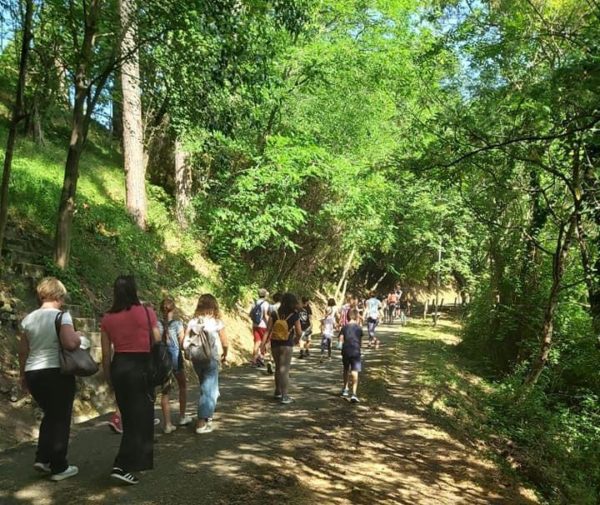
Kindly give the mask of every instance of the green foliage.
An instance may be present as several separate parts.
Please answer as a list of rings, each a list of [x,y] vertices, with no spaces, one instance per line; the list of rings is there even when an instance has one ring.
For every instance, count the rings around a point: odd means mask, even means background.
[[[105,306],[111,295],[112,282],[119,274],[131,272],[136,275],[143,296],[156,302],[166,293],[183,296],[197,293],[200,288],[218,293],[217,283],[200,275],[195,266],[198,261],[198,246],[193,236],[180,233],[173,225],[173,218],[169,210],[172,201],[161,188],[149,187],[150,212],[149,217],[149,231],[145,234],[133,222],[124,209],[124,177],[114,156],[114,147],[97,137],[102,144],[94,145],[90,151],[96,153],[85,156],[82,162],[82,172],[72,248],[72,263],[66,271],[57,271],[53,265],[50,247],[44,248],[47,269],[65,282],[73,302],[95,309]],[[52,237],[62,170],[63,147],[49,144],[42,151],[30,141],[21,141],[15,156],[13,177],[11,183],[11,220],[33,228],[43,236]]]

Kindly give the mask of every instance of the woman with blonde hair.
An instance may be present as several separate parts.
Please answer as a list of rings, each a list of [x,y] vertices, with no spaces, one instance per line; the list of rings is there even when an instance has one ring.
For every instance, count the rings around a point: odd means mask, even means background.
[[[187,388],[182,351],[185,329],[183,322],[176,315],[176,305],[172,298],[167,297],[163,299],[160,306],[161,318],[158,322],[158,327],[163,339],[167,344],[169,352],[171,356],[173,365],[172,374],[178,385],[179,397],[179,408],[180,416],[178,426],[184,426],[192,422],[192,418],[186,415],[187,395]],[[162,389],[161,404],[164,420],[164,426],[163,430],[165,434],[172,433],[177,428],[172,424],[170,412],[169,395],[173,381],[171,378]]]
[[[183,345],[186,355],[191,359],[199,381],[198,417],[195,430],[197,434],[210,433],[213,429],[213,417],[219,393],[218,373],[219,369],[219,360],[225,364],[228,350],[228,343],[224,325],[216,298],[211,294],[203,294],[199,298],[194,317],[188,324]],[[222,348],[222,353],[219,357],[219,341]]]
[[[78,474],[78,467],[68,464],[67,457],[72,411],[76,385],[74,375],[61,375],[59,355],[60,347],[69,350],[78,349],[81,343],[81,334],[75,331],[70,313],[61,311],[67,292],[65,286],[55,277],[47,277],[40,282],[36,289],[41,306],[22,320],[19,349],[19,359],[21,384],[24,391],[29,391],[44,413],[40,427],[34,468],[41,473],[50,474],[50,480],[59,481]]]

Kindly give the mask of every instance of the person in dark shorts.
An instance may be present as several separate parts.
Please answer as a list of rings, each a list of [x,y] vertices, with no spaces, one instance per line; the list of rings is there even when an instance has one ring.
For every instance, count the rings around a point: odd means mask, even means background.
[[[341,396],[345,398],[350,397],[351,403],[360,403],[357,395],[358,375],[362,368],[361,349],[363,330],[358,323],[359,317],[358,309],[351,309],[348,314],[348,323],[342,327],[339,336],[339,346],[341,348],[343,367],[343,387]],[[349,386],[352,390],[351,394]]]

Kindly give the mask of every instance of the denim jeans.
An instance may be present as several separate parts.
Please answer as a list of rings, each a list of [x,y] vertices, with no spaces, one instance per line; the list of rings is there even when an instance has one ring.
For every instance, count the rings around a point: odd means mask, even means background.
[[[369,317],[367,320],[367,324],[368,330],[369,340],[372,340],[375,336],[375,330],[378,324],[378,319],[374,319]]]
[[[217,401],[219,394],[219,387],[218,378],[219,366],[218,361],[213,359],[208,364],[202,364],[194,363],[194,368],[198,376],[199,380],[198,418],[199,419],[212,419],[216,406]]]

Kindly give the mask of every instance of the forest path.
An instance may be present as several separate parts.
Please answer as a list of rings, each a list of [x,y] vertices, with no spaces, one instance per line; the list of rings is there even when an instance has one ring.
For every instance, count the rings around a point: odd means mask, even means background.
[[[79,426],[74,431],[69,454],[70,462],[79,466],[80,475],[56,484],[36,475],[32,468],[35,446],[25,443],[0,455],[0,504],[42,505],[67,504],[177,504],[210,503],[215,505],[238,504],[404,504],[408,505],[473,504],[537,504],[533,494],[507,477],[472,444],[431,420],[415,399],[420,394],[414,378],[427,355],[397,326],[383,326],[377,329],[384,345],[378,350],[365,350],[365,370],[358,388],[362,403],[354,405],[339,397],[341,360],[336,351],[332,360],[320,364],[316,351],[308,360],[293,359],[291,394],[296,401],[292,405],[283,406],[271,401],[272,377],[249,367],[228,368],[221,376],[221,398],[215,420],[215,432],[204,435],[195,435],[189,426],[166,436],[157,428],[154,470],[140,474],[140,485],[128,487],[115,485],[108,475],[120,439],[106,428],[107,415]],[[197,397],[193,386],[189,398]],[[188,410],[195,409],[191,401]]]

